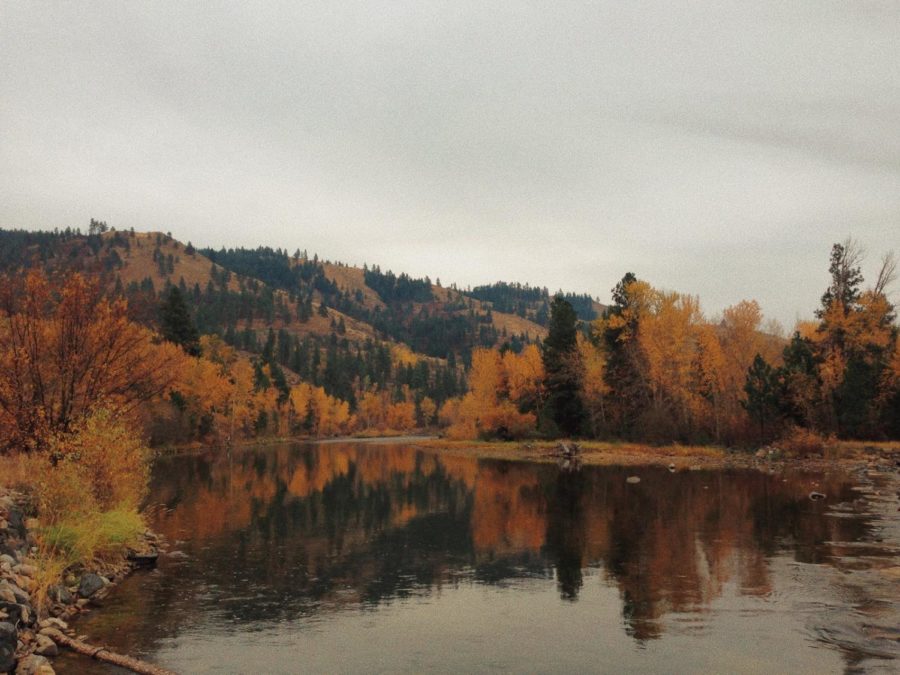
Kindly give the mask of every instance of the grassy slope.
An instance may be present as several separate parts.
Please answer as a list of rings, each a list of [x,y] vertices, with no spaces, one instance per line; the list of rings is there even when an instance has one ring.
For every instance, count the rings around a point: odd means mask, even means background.
[[[118,272],[125,286],[132,281],[139,282],[148,277],[152,278],[157,289],[165,285],[166,277],[159,273],[158,266],[153,260],[153,252],[156,247],[157,232],[137,233],[127,256],[119,248],[125,266]],[[348,339],[353,342],[361,342],[367,339],[376,339],[375,331],[370,325],[356,320],[332,308],[328,308],[328,317],[322,317],[317,314],[318,303],[314,303],[313,315],[308,322],[301,323],[295,319],[287,324],[277,320],[273,326],[276,330],[283,327],[293,334],[301,336],[311,334],[327,337],[331,332],[331,317],[338,321],[344,317]],[[175,284],[183,277],[188,288],[192,288],[196,283],[204,290],[211,279],[212,262],[206,257],[196,252],[191,255],[185,254],[185,245],[175,240],[169,240],[161,234],[162,241],[159,247],[163,255],[175,257],[174,272],[168,278]],[[239,291],[239,275],[232,274],[228,290]],[[269,326],[262,321],[255,321],[253,328],[260,331],[267,330]],[[276,294],[287,301],[288,293],[277,289]]]
[[[211,279],[212,262],[200,253],[187,254],[183,243],[156,232],[135,233],[129,252],[119,249],[125,266],[119,271],[123,284],[139,282],[150,276],[157,288],[164,287],[167,277],[160,274],[153,256],[158,236],[160,240],[159,248],[163,255],[174,257],[174,272],[168,278],[175,284],[183,278],[189,289],[198,284],[204,290]],[[379,341],[377,334],[370,324],[352,318],[332,308],[328,308],[328,317],[320,317],[317,311],[319,302],[314,302],[314,314],[305,324],[294,320],[286,324],[276,320],[274,329],[284,328],[293,334],[328,336],[331,331],[331,320],[339,321],[343,318],[347,331],[346,336],[351,342],[362,342],[368,339]],[[372,310],[385,306],[379,295],[365,284],[364,273],[361,268],[325,262],[323,266],[326,276],[344,290],[361,292],[365,306]],[[531,339],[543,339],[547,333],[546,328],[514,314],[492,311],[493,324],[499,333],[505,331],[507,335],[526,335]],[[442,305],[464,298],[480,314],[491,308],[491,303],[474,300],[455,290],[432,285],[436,303],[430,303],[430,309],[440,309]],[[228,289],[239,291],[239,277],[232,274]],[[257,320],[252,327],[257,330],[267,330],[269,326]],[[287,300],[287,293],[276,290],[276,294]],[[417,303],[413,310],[417,311],[423,306]],[[106,233],[105,238],[111,238],[114,233]],[[469,310],[459,310],[463,314]]]

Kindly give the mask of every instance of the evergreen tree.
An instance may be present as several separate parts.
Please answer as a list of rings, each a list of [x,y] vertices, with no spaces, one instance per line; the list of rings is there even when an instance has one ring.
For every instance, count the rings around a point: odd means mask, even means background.
[[[612,291],[613,303],[605,312],[605,330],[595,339],[602,340],[607,354],[607,363],[604,375],[609,391],[609,416],[614,431],[624,436],[630,436],[636,431],[641,414],[648,408],[650,401],[650,391],[643,373],[647,370],[646,357],[637,338],[639,330],[642,309],[639,294],[635,292],[640,282],[633,273],[627,272]]]
[[[850,238],[843,243],[833,244],[830,261],[829,272],[832,278],[831,284],[821,298],[822,308],[815,313],[821,319],[834,302],[838,302],[842,305],[845,314],[855,307],[860,295],[860,289],[863,279],[859,265],[862,259],[862,251],[857,243]]]
[[[163,337],[167,340],[179,345],[189,354],[193,356],[200,356],[199,334],[193,322],[184,299],[184,295],[178,286],[172,285],[169,290],[168,294],[160,307],[160,324]]]
[[[771,422],[777,409],[778,398],[776,373],[760,354],[756,354],[753,362],[748,370],[744,389],[748,399],[743,404],[750,416],[759,423],[761,438],[765,438],[767,422]]]
[[[547,411],[557,428],[566,435],[577,435],[581,432],[584,418],[584,410],[580,395],[580,366],[577,362],[579,353],[577,349],[577,317],[572,305],[559,295],[553,299],[550,310],[549,333],[543,343],[542,354],[543,362],[546,373],[546,384],[548,392]]]

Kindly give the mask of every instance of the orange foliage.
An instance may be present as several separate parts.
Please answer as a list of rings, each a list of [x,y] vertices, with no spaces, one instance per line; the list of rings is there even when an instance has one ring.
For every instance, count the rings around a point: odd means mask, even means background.
[[[448,436],[459,439],[483,436],[498,436],[519,437],[534,429],[537,417],[531,412],[521,412],[512,398],[509,385],[510,376],[504,364],[509,363],[516,383],[516,392],[524,397],[524,392],[540,392],[538,381],[528,379],[527,374],[531,373],[536,376],[543,373],[528,363],[534,357],[528,354],[508,359],[495,350],[480,348],[473,351],[468,382],[470,391],[458,402],[446,402],[441,411],[441,418],[450,424]]]
[[[47,277],[41,272],[31,271],[22,278],[7,277],[0,281],[0,400],[0,437],[6,449],[45,449],[52,435],[71,431],[86,418],[94,407],[101,403],[113,416],[122,416],[133,411],[137,404],[157,396],[165,390],[172,380],[173,350],[155,345],[150,332],[128,320],[124,301],[104,299],[98,282],[78,274],[68,277],[55,294]]]

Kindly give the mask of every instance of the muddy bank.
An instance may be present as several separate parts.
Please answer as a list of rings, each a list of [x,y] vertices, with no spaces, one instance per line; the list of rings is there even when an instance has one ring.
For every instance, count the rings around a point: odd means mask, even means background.
[[[796,470],[825,471],[841,470],[851,472],[866,468],[892,471],[900,467],[900,444],[886,444],[868,445],[858,443],[841,445],[827,456],[815,455],[796,457],[776,446],[766,446],[754,452],[709,446],[684,446],[680,445],[652,446],[639,444],[586,441],[577,443],[579,460],[585,465],[612,466],[665,466],[677,470],[743,468],[753,468],[765,471],[792,469]],[[529,462],[557,463],[562,455],[561,445],[573,445],[566,441],[511,442],[456,441],[444,439],[426,439],[412,442],[419,449],[446,454],[479,458]]]

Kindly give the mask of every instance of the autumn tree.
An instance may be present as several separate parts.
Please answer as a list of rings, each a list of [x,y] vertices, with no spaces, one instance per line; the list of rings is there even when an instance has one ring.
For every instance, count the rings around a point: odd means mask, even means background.
[[[897,340],[894,307],[887,299],[886,290],[893,280],[896,268],[892,253],[885,256],[874,287],[862,290],[863,277],[860,270],[863,252],[857,243],[849,239],[832,247],[829,270],[831,283],[822,297],[822,305],[817,312],[820,323],[813,337],[813,343],[818,363],[821,382],[821,395],[828,408],[828,428],[843,436],[870,437],[880,434],[885,421],[885,404],[889,400],[890,378],[890,364]]]
[[[150,331],[129,321],[125,301],[106,299],[98,280],[75,274],[56,282],[58,290],[54,292],[50,280],[41,272],[32,270],[28,274],[0,279],[0,443],[4,450],[45,450],[51,435],[69,432],[101,404],[115,419],[133,411],[138,404],[158,396],[165,391],[173,377],[169,355],[155,347]]]
[[[469,438],[486,437],[513,438],[521,436],[533,430],[536,421],[535,414],[521,411],[510,397],[507,374],[504,368],[504,360],[496,349],[479,348],[473,351],[468,380],[469,392],[461,399],[449,399],[440,410],[440,419],[449,426],[448,433],[453,438]]]
[[[697,335],[702,319],[697,298],[673,292],[658,291],[653,288],[647,296],[646,310],[639,326],[638,339],[646,368],[644,378],[650,393],[649,404],[641,416],[642,435],[653,440],[667,440],[675,438],[689,441],[696,429],[698,420],[702,417],[703,400],[698,390],[695,370]]]

